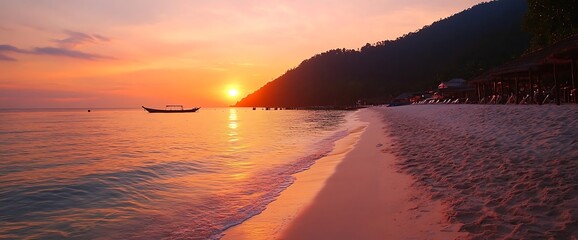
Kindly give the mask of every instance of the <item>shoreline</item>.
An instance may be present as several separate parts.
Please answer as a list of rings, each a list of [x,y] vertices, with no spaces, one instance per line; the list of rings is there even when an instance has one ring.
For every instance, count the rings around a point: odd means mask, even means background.
[[[440,201],[431,201],[423,191],[412,186],[414,179],[409,175],[397,171],[395,158],[390,147],[392,141],[386,134],[388,126],[384,123],[379,110],[375,107],[359,110],[357,114],[361,123],[349,136],[336,142],[336,146],[331,154],[317,161],[310,169],[295,175],[296,181],[290,186],[274,201],[268,205],[266,210],[250,219],[225,231],[222,239],[447,239],[459,237],[464,234],[456,232],[460,227],[448,223],[445,214],[445,208]]]
[[[348,152],[350,152],[359,140],[360,136],[367,127],[367,123],[355,118],[351,124],[348,136],[336,141],[334,149],[326,156],[319,159],[308,169],[294,175],[296,180],[279,195],[273,202],[269,203],[264,211],[252,217],[240,224],[232,227],[223,232],[221,240],[258,239],[279,239],[280,235],[295,218],[313,199],[324,185],[326,179],[333,174],[337,166]]]

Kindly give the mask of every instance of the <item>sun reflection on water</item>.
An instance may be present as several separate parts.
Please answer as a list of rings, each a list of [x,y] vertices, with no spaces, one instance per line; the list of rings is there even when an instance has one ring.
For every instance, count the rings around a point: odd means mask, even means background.
[[[229,120],[232,121],[236,121],[238,120],[237,115],[237,109],[233,108],[230,108],[229,111]]]
[[[228,115],[229,121],[228,126],[229,130],[228,135],[229,137],[228,142],[232,142],[231,143],[239,141],[237,127],[238,129],[238,122],[237,109],[233,108],[230,108],[229,111],[229,117]]]

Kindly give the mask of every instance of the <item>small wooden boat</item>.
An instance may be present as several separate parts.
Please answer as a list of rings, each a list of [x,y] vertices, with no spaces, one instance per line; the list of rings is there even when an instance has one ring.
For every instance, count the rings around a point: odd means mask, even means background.
[[[182,105],[166,105],[166,109],[158,109],[148,108],[143,106],[141,107],[150,113],[188,113],[195,112],[200,109],[199,107],[195,108],[188,109],[184,109]]]

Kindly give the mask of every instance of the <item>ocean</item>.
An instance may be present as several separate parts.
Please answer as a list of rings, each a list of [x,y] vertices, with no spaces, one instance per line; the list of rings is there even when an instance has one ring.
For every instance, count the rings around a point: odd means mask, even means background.
[[[78,109],[0,110],[0,239],[218,239],[226,229],[238,224],[259,213],[295,180],[293,174],[305,170],[332,150],[336,141],[348,135],[356,116],[355,111],[254,110],[247,108],[203,108],[195,113],[169,114],[150,114],[138,109]]]

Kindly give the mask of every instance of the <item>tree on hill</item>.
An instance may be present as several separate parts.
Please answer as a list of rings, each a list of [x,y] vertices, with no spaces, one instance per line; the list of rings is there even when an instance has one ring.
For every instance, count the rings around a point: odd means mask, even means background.
[[[578,33],[578,3],[574,0],[528,0],[528,11],[524,20],[524,28],[532,34],[531,45],[531,49],[537,49],[554,43],[565,38]]]

